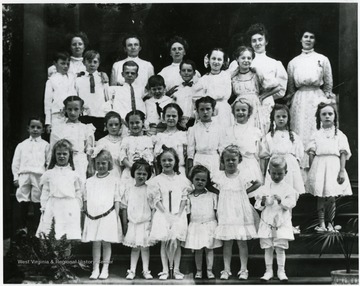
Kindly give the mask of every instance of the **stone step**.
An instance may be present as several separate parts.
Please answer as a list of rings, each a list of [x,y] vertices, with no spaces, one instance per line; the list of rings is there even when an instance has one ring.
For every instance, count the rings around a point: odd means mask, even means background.
[[[326,277],[332,270],[345,269],[343,256],[339,254],[324,254],[320,258],[318,254],[286,254],[286,272],[289,277]],[[249,254],[248,267],[250,277],[261,277],[265,271],[264,254]],[[112,259],[113,262],[110,267],[112,269],[119,269],[117,270],[110,270],[110,272],[115,273],[122,278],[126,276],[126,272],[130,264],[130,255],[119,255],[113,252]],[[194,256],[191,252],[187,253],[182,254],[180,270],[186,275],[192,275],[196,270]],[[151,252],[150,261],[150,269],[154,277],[162,270],[160,257],[159,253]],[[222,254],[215,253],[214,258],[214,262],[213,271],[216,277],[220,278],[220,273],[223,269],[223,258]],[[231,270],[234,277],[240,268],[240,264],[239,259],[235,252],[233,252]],[[358,255],[353,255],[351,259],[352,265],[352,269],[358,269]],[[90,264],[92,260],[91,255],[86,255],[84,256],[77,256],[77,259],[83,260]],[[137,270],[137,276],[141,278],[141,259],[139,259]],[[274,268],[275,274],[277,268],[276,259],[276,255],[274,255]],[[206,264],[204,259],[203,265],[203,269],[206,269]],[[202,274],[205,278],[206,273]],[[86,272],[88,276],[91,274]]]

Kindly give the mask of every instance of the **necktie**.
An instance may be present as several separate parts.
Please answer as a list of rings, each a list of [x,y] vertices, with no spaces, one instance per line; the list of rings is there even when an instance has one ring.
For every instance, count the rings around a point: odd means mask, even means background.
[[[192,87],[193,83],[193,81],[188,81],[190,82],[184,82],[181,84],[185,87],[186,86]]]
[[[135,111],[136,109],[135,94],[133,86],[130,84],[129,83],[131,94],[131,105],[132,111]]]
[[[156,110],[160,118],[161,118],[162,108],[161,108],[159,103],[157,102],[155,102],[156,106]]]
[[[93,74],[89,74],[90,80],[90,93],[95,93],[95,83]]]

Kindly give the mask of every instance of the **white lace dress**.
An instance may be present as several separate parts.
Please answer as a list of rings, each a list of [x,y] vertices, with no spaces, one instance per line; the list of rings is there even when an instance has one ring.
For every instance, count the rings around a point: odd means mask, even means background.
[[[244,179],[240,174],[236,177],[228,178],[224,171],[220,171],[212,178],[215,185],[220,191],[218,205],[218,225],[215,231],[214,238],[221,240],[249,240],[257,237],[257,229],[259,221],[259,217],[256,211],[250,203],[246,190],[246,185]]]

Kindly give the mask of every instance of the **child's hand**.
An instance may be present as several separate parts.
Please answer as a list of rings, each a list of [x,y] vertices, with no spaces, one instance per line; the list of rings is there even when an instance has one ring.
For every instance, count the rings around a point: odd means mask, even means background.
[[[345,180],[345,174],[344,170],[340,170],[337,178],[337,182],[340,184],[342,184]]]
[[[280,205],[281,202],[281,197],[276,194],[274,196],[274,200],[277,200]]]
[[[178,85],[176,85],[170,89],[166,92],[166,96],[173,97],[172,95],[177,91]]]
[[[19,188],[19,184],[18,180],[14,180],[13,183],[13,184],[15,188]]]

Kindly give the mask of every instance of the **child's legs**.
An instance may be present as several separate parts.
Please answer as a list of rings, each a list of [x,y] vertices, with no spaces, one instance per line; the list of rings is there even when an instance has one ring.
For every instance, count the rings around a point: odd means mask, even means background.
[[[103,241],[102,243],[103,263],[105,264],[109,264],[110,262],[112,249],[111,248],[111,244],[112,243],[108,242]]]
[[[285,259],[286,261],[285,249],[284,249],[280,247],[275,247],[277,262],[278,267],[278,271],[285,271]]]
[[[93,263],[93,269],[97,268],[98,269],[99,267],[101,255],[101,241],[94,241],[92,245],[92,249]]]
[[[205,248],[206,258],[207,268],[208,270],[212,270],[213,266],[214,257],[214,253],[213,249],[209,249]]]
[[[264,256],[266,268],[266,272],[272,272],[273,270],[273,262],[274,244],[274,239],[272,238],[260,238],[260,245],[262,249],[264,249],[265,254]]]
[[[266,268],[266,272],[269,272],[273,271],[273,258],[274,248],[272,247],[268,248],[265,248],[265,260]]]
[[[227,241],[223,241],[223,252],[224,270],[230,272],[231,266],[231,260],[232,252],[233,240],[229,240]]]
[[[180,272],[180,268],[181,254],[181,250],[180,241],[177,241],[178,245],[177,244],[177,248],[175,252],[174,261],[174,271],[176,271]],[[171,268],[171,265],[170,266]]]
[[[169,272],[168,261],[168,259],[166,251],[166,246],[165,241],[162,241],[161,244],[161,259],[163,270],[162,272]]]
[[[34,221],[35,227],[37,227],[40,221],[41,213],[40,209],[41,207],[40,203],[35,203],[34,201],[33,205],[34,215]]]
[[[335,216],[336,208],[335,201],[335,197],[329,197],[325,198],[325,211],[324,218],[326,223],[329,224],[333,225],[333,223]]]
[[[247,241],[245,240],[246,241],[241,240],[237,240],[237,244],[239,249],[239,254],[241,266],[241,270],[247,270],[248,254],[248,250]]]
[[[325,199],[327,198],[322,197],[318,197],[317,202],[317,208],[319,223],[320,227],[326,228],[325,227]]]
[[[142,247],[141,250],[141,254],[143,267],[143,271],[145,272],[149,271],[149,264],[150,252],[149,247]]]
[[[136,272],[137,263],[139,258],[140,252],[140,248],[132,248],[131,253],[131,260],[130,269],[131,271]]]
[[[203,254],[203,249],[198,249],[200,250],[195,250],[195,262],[197,271],[201,271],[202,269],[202,261],[203,257],[202,252]]]

